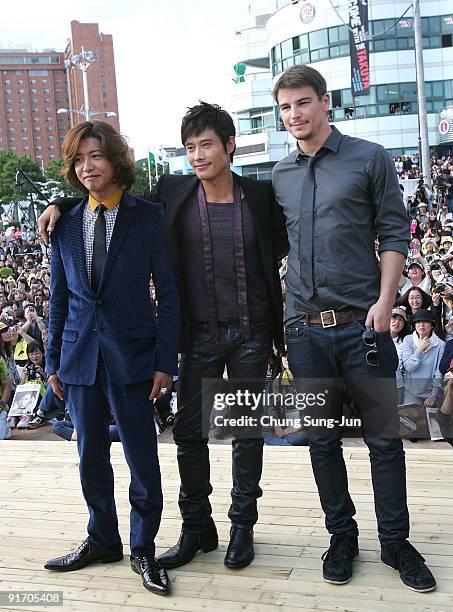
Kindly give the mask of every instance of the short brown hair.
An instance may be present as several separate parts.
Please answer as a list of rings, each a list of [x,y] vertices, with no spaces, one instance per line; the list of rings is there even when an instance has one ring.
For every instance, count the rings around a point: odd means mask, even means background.
[[[276,102],[278,103],[278,92],[282,89],[295,89],[306,86],[310,86],[315,92],[319,100],[321,100],[323,95],[327,92],[327,86],[326,81],[319,71],[307,65],[301,64],[290,68],[283,73],[276,83],[273,89],[272,94]]]
[[[110,124],[100,121],[85,121],[70,129],[65,136],[63,144],[64,166],[62,172],[65,179],[71,186],[80,191],[88,193],[87,189],[79,180],[75,171],[75,161],[81,140],[91,137],[96,138],[100,141],[103,154],[113,164],[114,170],[113,182],[129,190],[135,179],[135,172],[134,163],[131,157],[126,139]]]

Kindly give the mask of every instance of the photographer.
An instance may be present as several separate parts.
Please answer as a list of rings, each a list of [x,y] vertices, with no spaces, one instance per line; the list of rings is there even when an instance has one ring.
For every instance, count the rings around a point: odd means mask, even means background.
[[[24,306],[24,310],[25,322],[22,326],[22,331],[26,333],[34,339],[37,343],[43,344],[43,335],[47,335],[47,330],[45,325],[40,317],[38,317],[35,305],[32,303],[26,303]]]
[[[45,372],[45,366],[44,353],[42,347],[36,342],[34,341],[27,346],[28,361],[25,367],[21,380],[21,384],[32,383],[37,383],[41,386],[40,395],[40,402],[45,393],[47,382],[47,376]],[[33,415],[26,415],[22,416],[17,426],[19,428],[27,428],[31,421]]]
[[[453,331],[452,327],[453,323],[449,324],[453,311],[453,286],[452,281],[445,281],[437,284],[432,295],[432,304],[431,309],[435,315],[436,327],[437,333],[442,339],[447,340],[453,338]]]

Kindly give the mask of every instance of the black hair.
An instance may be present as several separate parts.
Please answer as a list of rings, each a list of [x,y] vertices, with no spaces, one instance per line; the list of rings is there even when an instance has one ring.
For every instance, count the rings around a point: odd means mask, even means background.
[[[232,117],[226,111],[216,104],[211,104],[201,101],[199,104],[189,108],[182,120],[181,127],[181,139],[183,146],[192,135],[199,135],[204,131],[210,129],[221,139],[226,152],[228,140],[231,136],[235,137],[236,131]],[[230,161],[233,162],[234,150],[230,156]]]

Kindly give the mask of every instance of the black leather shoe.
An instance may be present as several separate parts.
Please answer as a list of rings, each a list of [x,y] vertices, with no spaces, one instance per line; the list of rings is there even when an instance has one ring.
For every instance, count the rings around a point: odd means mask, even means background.
[[[359,553],[357,536],[342,534],[335,534],[331,536],[329,549],[322,555],[323,562],[323,577],[325,581],[334,584],[346,584],[351,580],[353,571],[352,561]]]
[[[180,537],[176,545],[158,557],[158,562],[163,568],[170,569],[182,566],[190,562],[199,550],[205,553],[215,550],[218,546],[218,536],[215,524],[206,531],[200,534],[189,533],[181,531]]]
[[[162,595],[168,595],[171,591],[171,584],[166,571],[152,555],[145,555],[143,556],[130,556],[131,567],[134,572],[141,575],[144,587],[151,592]]]
[[[107,547],[94,546],[89,542],[86,539],[76,550],[64,556],[47,561],[43,568],[50,570],[64,572],[77,570],[96,562],[109,563],[123,560],[123,549],[122,544],[115,545]]]
[[[253,529],[245,529],[233,526],[230,528],[230,541],[224,561],[225,566],[232,569],[239,569],[247,566],[254,560],[253,533]]]
[[[381,559],[383,563],[399,571],[402,582],[409,588],[418,592],[428,592],[436,589],[436,580],[426,565],[425,560],[422,556],[407,540],[397,542],[393,542],[382,546],[381,551]]]

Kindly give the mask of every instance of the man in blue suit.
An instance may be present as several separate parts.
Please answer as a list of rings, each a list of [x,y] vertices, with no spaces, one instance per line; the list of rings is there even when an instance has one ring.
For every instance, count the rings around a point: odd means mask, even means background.
[[[133,163],[129,157],[127,143],[113,127],[103,122],[84,122],[69,131],[64,142],[65,176],[69,183],[89,195],[67,214],[52,236],[52,262],[48,352],[46,357],[49,380],[57,397],[65,398],[77,432],[82,490],[89,509],[88,536],[75,552],[46,562],[45,569],[60,571],[76,570],[97,561],[114,562],[123,558],[114,498],[114,480],[110,457],[109,425],[111,413],[115,418],[131,475],[129,494],[131,505],[130,529],[131,565],[135,572],[141,574],[144,586],[152,592],[167,594],[171,591],[168,576],[155,559],[154,541],[161,520],[162,496],[152,401],[165,387],[169,388],[177,368],[177,345],[179,333],[179,299],[174,277],[166,249],[160,204],[150,205],[123,190],[134,182]],[[153,302],[150,291],[151,277],[156,291],[157,307]]]

